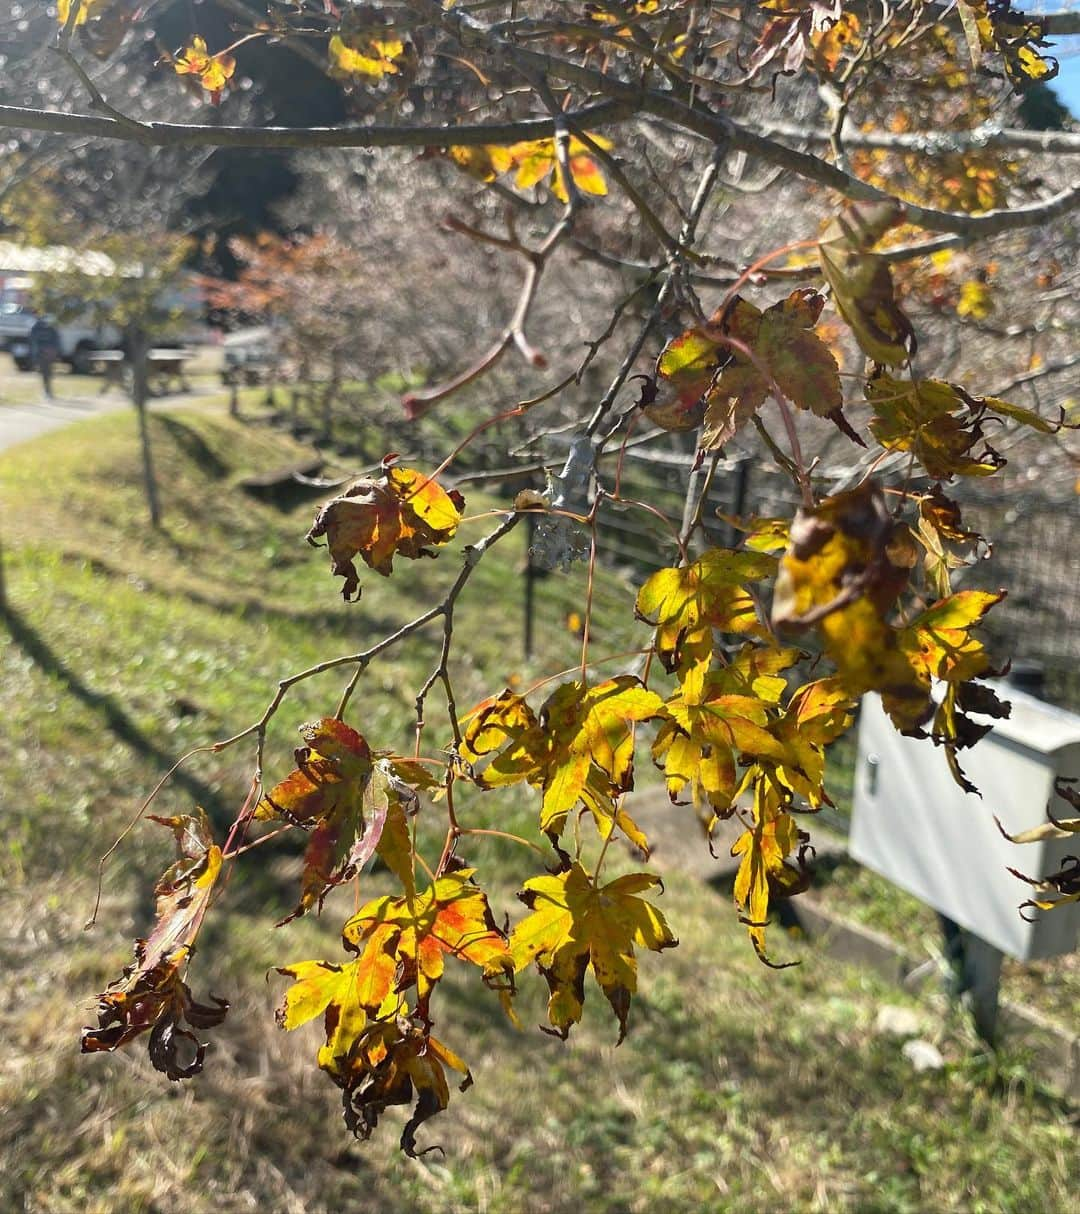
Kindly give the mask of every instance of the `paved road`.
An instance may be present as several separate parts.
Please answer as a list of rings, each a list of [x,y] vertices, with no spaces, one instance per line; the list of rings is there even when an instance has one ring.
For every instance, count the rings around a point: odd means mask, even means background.
[[[76,421],[100,414],[131,407],[130,403],[125,397],[111,394],[106,396],[61,398],[49,401],[43,397],[35,403],[0,404],[0,451]]]
[[[38,377],[11,372],[0,365],[0,451],[80,420],[133,407],[130,398],[122,392],[112,390],[101,396],[92,380],[89,392],[85,387],[87,380],[70,381],[61,373],[55,381],[56,398],[51,401],[45,398]],[[219,396],[222,390],[217,383],[205,385],[196,380],[191,391],[154,397],[150,402],[151,409],[201,402],[212,396]],[[29,387],[34,391],[34,399],[23,401]]]

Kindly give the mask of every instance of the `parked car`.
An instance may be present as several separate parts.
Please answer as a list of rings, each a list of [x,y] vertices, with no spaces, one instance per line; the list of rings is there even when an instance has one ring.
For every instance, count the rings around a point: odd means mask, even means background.
[[[279,355],[276,335],[270,327],[260,326],[238,330],[227,335],[223,342],[224,369],[222,375],[225,384],[242,383],[253,386],[265,381],[278,361]]]
[[[11,353],[17,369],[24,372],[32,370],[29,334],[38,317],[31,307],[30,296],[32,282],[28,277],[7,278],[0,290],[0,347]],[[95,326],[76,319],[72,322],[57,324],[61,345],[61,360],[68,363],[74,372],[85,373],[89,371],[90,355],[95,350],[116,348],[121,342],[120,331],[111,326]]]

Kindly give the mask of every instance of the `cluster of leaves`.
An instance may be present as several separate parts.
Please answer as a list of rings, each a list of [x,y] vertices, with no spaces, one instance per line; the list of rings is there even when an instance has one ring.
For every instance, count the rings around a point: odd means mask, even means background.
[[[695,306],[692,323],[661,348],[639,404],[664,429],[697,432],[702,462],[751,425],[803,495],[794,518],[730,520],[745,533],[737,547],[693,547],[694,522],[679,538],[680,560],[644,581],[633,608],[652,635],[635,670],[592,681],[586,646],[579,677],[559,681],[538,705],[518,689],[495,693],[458,721],[448,666],[455,600],[486,544],[466,549],[464,569],[446,598],[379,644],[395,643],[436,618],[444,623],[443,657],[418,696],[418,738],[426,693],[443,683],[453,734],[434,764],[376,749],[344,719],[355,678],[333,715],[304,727],[291,772],[247,806],[220,847],[202,813],[160,820],[176,835],[179,857],[157,884],[157,923],[126,972],[100,996],[98,1025],[84,1031],[84,1051],[114,1050],[146,1031],[153,1064],[176,1080],[201,1070],[206,1046],[195,1033],[221,1021],[228,1005],[195,1003],[185,980],[201,927],[229,864],[265,840],[294,830],[306,838],[298,900],[277,926],[314,912],[378,856],[395,888],[367,901],[342,925],[342,956],[281,965],[289,984],[277,1017],[287,1031],[323,1018],[318,1065],[341,1091],[347,1127],[366,1139],[392,1104],[412,1106],[400,1143],[414,1155],[417,1127],[450,1104],[449,1070],[472,1082],[467,1063],[432,1031],[448,955],[470,969],[514,1022],[518,981],[534,967],[549,988],[546,1031],[564,1039],[583,1016],[590,972],[626,1035],[641,951],[659,953],[678,942],[652,896],[661,883],[651,871],[605,874],[613,841],[628,841],[647,861],[651,843],[627,806],[641,736],[675,806],[691,801],[711,847],[720,822],[736,822],[734,904],[759,957],[774,966],[766,931],[778,902],[802,892],[810,882],[808,817],[827,804],[826,749],[851,726],[860,696],[876,692],[897,729],[940,747],[959,787],[974,792],[959,759],[1009,708],[981,680],[996,673],[978,630],[1003,594],[953,588],[953,575],[990,550],[943,487],[952,478],[995,475],[1006,461],[986,440],[990,425],[1004,422],[1052,435],[1064,422],[914,371],[916,335],[880,246],[904,224],[904,206],[891,200],[845,206],[813,242],[816,283],[759,305],[744,295],[751,270],[709,316]],[[360,598],[361,563],[389,578],[395,561],[437,557],[465,524],[462,495],[387,455],[377,475],[358,481],[320,508],[306,539],[325,541],[346,602]],[[839,87],[886,44],[910,51],[908,27],[871,30],[839,0],[764,0],[765,26],[746,66],[747,78],[808,68]],[[445,143],[445,156],[474,179],[510,195],[546,183],[569,228],[580,193],[601,196],[622,176],[607,139],[558,128],[558,135],[503,145]],[[536,840],[512,837],[542,859],[522,880],[523,916],[500,923],[476,868],[459,854],[471,831],[457,817],[455,787],[534,789],[539,803]],[[412,89],[428,56],[376,6],[299,3],[292,7],[326,34],[330,75],[383,100]],[[565,36],[588,64],[603,62],[609,45],[640,52],[643,72],[699,83],[683,52],[698,5],[642,2],[592,6]],[[282,243],[248,247],[250,275],[269,314],[320,312],[319,268],[345,252],[317,236],[299,257]],[[1013,14],[1006,3],[961,3],[974,66],[983,54],[999,55],[1014,85],[1049,77],[1038,21]],[[836,493],[815,485],[798,449],[798,424],[823,420],[897,470]],[[235,45],[213,53],[196,34],[169,62],[215,102],[235,75]],[[821,320],[827,305],[865,357],[861,402],[846,401],[834,342]],[[1080,899],[1080,861],[1068,857],[1060,872],[1030,881],[1042,911]],[[430,864],[417,847],[416,817],[446,812],[443,852]],[[492,241],[530,261],[526,308],[552,244],[529,250],[512,234]],[[82,32],[122,8],[103,0],[59,11]],[[515,501],[504,531],[526,510],[555,511],[550,498],[533,493]],[[1060,819],[1015,841],[1076,833],[1076,821]],[[1002,182],[976,177],[970,202],[983,209]],[[789,439],[789,456],[765,423],[767,406],[776,406]],[[255,733],[261,762],[266,724],[293,681],[285,681]],[[248,37],[285,37],[290,27],[267,22]],[[524,336],[516,320],[493,355]],[[618,488],[597,492],[590,520]],[[360,258],[348,291],[371,269]],[[673,275],[682,248],[667,241]],[[984,306],[969,290],[968,311]]]
[[[840,0],[761,0],[767,18],[747,65],[750,79],[763,72],[792,74],[807,66],[825,80],[834,75],[842,59],[860,55],[870,31],[864,29],[855,7]],[[1014,9],[1010,0],[960,0],[958,10],[974,68],[979,68],[985,55],[999,58],[1009,83],[1019,91],[1057,75],[1057,61],[1042,52],[1048,45],[1040,18]],[[898,11],[883,32],[892,48],[898,48],[911,38],[917,26],[907,11]]]
[[[745,424],[771,400],[829,421],[855,442],[902,454],[935,484],[886,490],[870,476],[854,489],[815,499],[811,491],[793,519],[732,520],[746,532],[738,548],[710,548],[648,578],[637,595],[635,614],[654,631],[647,651],[672,681],[663,695],[645,674],[562,681],[535,710],[526,694],[507,689],[478,705],[458,726],[438,781],[419,762],[378,751],[336,715],[304,728],[294,768],[242,817],[224,849],[212,844],[204,817],[169,819],[182,857],[158,883],[158,924],[123,977],[101,996],[98,1027],[84,1034],[84,1050],[114,1049],[147,1030],[154,1064],[179,1079],[201,1068],[205,1048],[192,1031],[219,1021],[227,1007],[195,1004],[182,978],[223,864],[233,861],[250,823],[303,832],[307,838],[298,901],[280,925],[314,910],[378,854],[400,889],[363,905],[342,927],[345,959],[298,961],[279,969],[291,982],[278,1016],[290,1031],[322,1015],[325,1036],[317,1063],[342,1091],[347,1125],[366,1139],[390,1105],[412,1104],[401,1147],[414,1153],[417,1126],[449,1105],[448,1068],[471,1082],[467,1064],[433,1032],[432,1004],[449,955],[474,968],[513,1021],[518,976],[535,966],[550,988],[545,1030],[565,1038],[583,1014],[590,970],[625,1035],[637,979],[637,950],[661,952],[677,940],[647,893],[660,883],[649,871],[601,880],[609,844],[620,836],[648,858],[650,842],[627,808],[638,735],[646,728],[672,803],[693,802],[710,840],[719,822],[736,818],[734,901],[758,956],[773,966],[765,934],[776,904],[808,887],[811,846],[798,818],[828,804],[825,749],[850,727],[859,697],[875,691],[898,729],[939,745],[959,786],[974,792],[957,759],[1009,709],[980,679],[996,673],[976,630],[1003,595],[952,588],[952,574],[988,550],[938,483],[957,476],[993,475],[1004,460],[986,444],[982,429],[991,416],[1052,434],[1062,422],[910,372],[915,336],[874,242],[900,217],[897,207],[851,207],[826,228],[817,249],[834,305],[871,362],[864,393],[872,413],[862,434],[845,417],[835,354],[815,329],[827,300],[818,290],[803,287],[763,309],[734,294],[707,320],[674,337],[661,352],[642,407],[669,428],[699,427],[702,452],[720,449]],[[355,558],[387,577],[395,558],[433,557],[455,537],[465,506],[460,495],[388,455],[377,477],[361,480],[320,509],[307,539],[325,538],[347,601],[361,592]],[[462,829],[453,808],[453,786],[464,781],[482,790],[525,784],[538,792],[538,835],[550,845],[548,868],[523,883],[524,918],[501,929],[475,870],[457,855]],[[417,853],[413,823],[423,797],[448,805],[447,843],[433,867]],[[1077,899],[1077,868],[1071,860],[1059,873],[1035,880],[1040,910]],[[582,818],[595,824],[599,852],[590,865]],[[548,509],[547,499],[533,495],[517,509]],[[784,633],[806,636],[804,649],[785,643]],[[828,666],[806,681],[809,659]]]
[[[501,147],[496,145],[450,146],[446,154],[461,169],[479,181],[491,183],[504,174],[513,173],[513,185],[520,190],[527,190],[551,178],[551,193],[564,204],[568,199],[568,189],[554,138],[544,138]],[[593,196],[605,196],[608,192],[605,178],[592,154],[592,145],[606,152],[614,146],[609,139],[594,133],[588,135],[589,145],[577,136],[570,136],[567,142],[567,162],[572,181],[577,190]]]

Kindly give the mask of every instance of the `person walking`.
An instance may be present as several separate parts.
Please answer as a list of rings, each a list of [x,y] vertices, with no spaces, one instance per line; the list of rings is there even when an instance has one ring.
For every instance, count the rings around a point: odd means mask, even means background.
[[[53,399],[52,380],[54,366],[61,353],[60,335],[55,326],[47,316],[37,319],[29,333],[31,361],[41,374],[45,394],[48,399]]]

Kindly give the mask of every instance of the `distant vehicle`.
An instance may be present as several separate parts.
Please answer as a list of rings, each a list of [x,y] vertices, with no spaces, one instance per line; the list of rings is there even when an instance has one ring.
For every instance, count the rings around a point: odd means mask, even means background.
[[[0,240],[0,348],[10,352],[18,369],[25,372],[32,369],[29,332],[38,318],[31,305],[35,274],[75,270],[90,277],[123,273],[108,256],[99,252],[81,252],[61,246],[40,248]],[[123,348],[123,334],[113,325],[95,325],[87,315],[80,315],[80,301],[74,299],[64,311],[76,319],[56,323],[61,339],[61,360],[69,364],[74,372],[85,373],[91,369],[94,351]],[[208,340],[209,334],[204,323],[205,301],[201,291],[192,281],[167,289],[163,301],[182,318],[177,333],[177,342],[185,345],[200,344]]]
[[[228,384],[241,382],[253,386],[266,380],[279,358],[277,337],[270,327],[260,326],[238,330],[227,335],[223,342],[224,368],[222,375],[223,381]]]
[[[23,276],[6,278],[0,290],[0,348],[10,352],[18,370],[25,372],[32,370],[29,334],[38,317],[31,307],[32,278]],[[121,333],[113,326],[94,326],[86,321],[77,321],[57,324],[61,342],[61,360],[68,363],[74,372],[83,373],[89,372],[92,353],[96,350],[115,348],[121,343]]]

